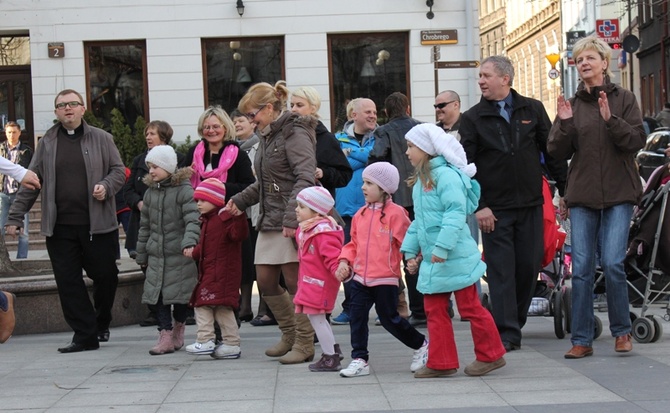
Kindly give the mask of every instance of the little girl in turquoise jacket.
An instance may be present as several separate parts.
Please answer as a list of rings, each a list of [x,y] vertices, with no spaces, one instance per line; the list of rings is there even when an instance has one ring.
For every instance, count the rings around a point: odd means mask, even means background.
[[[467,164],[465,154],[459,142],[436,125],[427,123],[415,126],[406,135],[408,146],[407,155],[417,172],[407,181],[413,188],[415,219],[410,226],[401,247],[407,261],[407,268],[410,273],[419,272],[417,288],[423,294],[430,340],[427,365],[414,373],[416,378],[442,377],[455,374],[459,366],[458,357],[451,321],[447,309],[453,292],[461,317],[470,321],[475,350],[476,360],[465,368],[465,373],[472,376],[479,376],[504,366],[504,349],[491,314],[481,305],[475,284],[485,272],[486,268],[477,245],[471,235],[465,218],[476,210],[480,194],[479,184],[470,178],[477,172],[474,164]]]

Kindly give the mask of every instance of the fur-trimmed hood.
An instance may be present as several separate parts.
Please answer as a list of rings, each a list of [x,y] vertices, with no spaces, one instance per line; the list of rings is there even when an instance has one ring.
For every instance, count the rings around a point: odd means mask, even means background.
[[[151,188],[158,188],[161,186],[176,186],[180,184],[185,181],[188,182],[193,172],[192,167],[183,167],[185,168],[180,168],[174,173],[164,180],[160,182],[153,181],[150,174],[146,174],[143,179],[144,184]]]

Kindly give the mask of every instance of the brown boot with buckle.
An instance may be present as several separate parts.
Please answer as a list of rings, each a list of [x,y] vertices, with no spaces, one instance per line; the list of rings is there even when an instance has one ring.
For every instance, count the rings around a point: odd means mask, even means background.
[[[566,354],[565,352],[564,358],[569,359],[580,359],[589,356],[593,356],[593,348],[589,346],[574,345]]]
[[[629,352],[633,349],[632,348],[631,334],[627,334],[622,336],[616,337],[615,342],[615,351],[618,352]]]

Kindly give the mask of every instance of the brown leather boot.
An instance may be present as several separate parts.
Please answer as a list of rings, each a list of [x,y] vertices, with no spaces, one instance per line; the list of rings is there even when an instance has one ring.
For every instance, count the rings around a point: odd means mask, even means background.
[[[264,295],[263,297],[267,305],[271,310],[277,322],[282,333],[280,341],[272,347],[268,348],[264,353],[270,357],[280,357],[286,355],[292,348],[295,342],[295,334],[296,318],[294,306],[288,292],[284,291],[284,293],[276,296],[270,296]]]
[[[282,364],[297,364],[313,360],[314,356],[314,331],[308,318],[305,314],[296,314],[295,341],[290,351],[278,360]]]
[[[315,363],[309,365],[309,370],[313,372],[319,372],[338,371],[342,368],[340,363],[339,354],[330,355],[322,354],[321,359]]]

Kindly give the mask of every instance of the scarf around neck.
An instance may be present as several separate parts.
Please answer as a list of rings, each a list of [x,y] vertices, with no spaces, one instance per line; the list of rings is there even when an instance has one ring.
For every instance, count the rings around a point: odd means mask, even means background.
[[[196,145],[193,158],[192,168],[194,172],[190,179],[191,185],[195,189],[201,181],[210,178],[215,178],[226,184],[228,170],[232,167],[237,157],[239,150],[238,146],[233,144],[225,146],[217,168],[210,171],[206,171],[206,166],[204,165],[205,145],[203,140]]]

